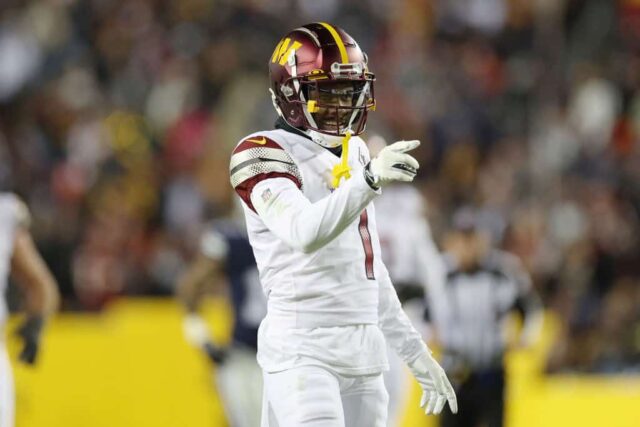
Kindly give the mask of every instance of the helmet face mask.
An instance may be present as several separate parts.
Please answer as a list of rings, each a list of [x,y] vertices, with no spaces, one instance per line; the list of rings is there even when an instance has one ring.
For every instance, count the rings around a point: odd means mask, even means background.
[[[270,66],[270,72],[273,100],[277,110],[288,124],[299,129],[315,131],[321,134],[333,136],[344,136],[348,131],[357,136],[365,130],[368,111],[375,109],[374,85],[375,77],[367,68],[367,58],[353,39],[342,30],[324,23],[314,23],[294,30],[281,40],[273,54]]]
[[[305,109],[311,119],[303,112],[307,119],[306,128],[328,135],[341,136],[350,130],[354,134],[359,134],[364,131],[368,111],[374,108],[373,86],[370,78],[356,80],[350,79],[302,80],[299,85],[300,94],[292,90],[288,102],[299,105],[301,109]],[[293,87],[292,83],[287,87]]]

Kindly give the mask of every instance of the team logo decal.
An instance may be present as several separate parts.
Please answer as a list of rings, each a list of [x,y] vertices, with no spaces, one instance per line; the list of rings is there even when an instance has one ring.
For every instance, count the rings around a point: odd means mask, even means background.
[[[272,193],[270,189],[267,189],[262,192],[261,197],[263,201],[264,202],[266,203],[272,197]]]

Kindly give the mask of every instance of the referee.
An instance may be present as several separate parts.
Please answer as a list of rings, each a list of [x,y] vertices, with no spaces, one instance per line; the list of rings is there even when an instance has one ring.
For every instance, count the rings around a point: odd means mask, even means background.
[[[455,417],[446,409],[441,418],[441,427],[499,427],[503,425],[505,375],[503,359],[506,348],[505,321],[511,312],[516,311],[523,317],[523,327],[519,345],[527,347],[538,332],[542,317],[541,305],[532,287],[530,279],[515,256],[491,247],[489,234],[482,226],[476,211],[466,208],[454,214],[453,227],[444,240],[445,253],[443,257],[442,280],[429,282],[427,317],[443,350],[443,366],[447,372],[451,372],[451,380],[456,390],[460,409]]]

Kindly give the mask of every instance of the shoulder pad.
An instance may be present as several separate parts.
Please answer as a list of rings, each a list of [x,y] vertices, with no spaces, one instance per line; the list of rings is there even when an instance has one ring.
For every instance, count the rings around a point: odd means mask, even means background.
[[[302,188],[302,178],[298,168],[291,156],[274,140],[262,135],[256,135],[243,139],[232,153],[230,164],[230,180],[232,186],[248,206],[253,209],[250,200],[250,192],[257,183],[265,179],[279,177],[289,178],[300,188]]]

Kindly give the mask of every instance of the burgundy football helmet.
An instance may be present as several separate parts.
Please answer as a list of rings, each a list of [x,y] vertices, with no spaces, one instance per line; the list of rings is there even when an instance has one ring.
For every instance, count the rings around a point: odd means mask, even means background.
[[[366,54],[362,51],[354,39],[341,29],[326,23],[320,22],[302,26],[288,33],[277,45],[270,59],[269,68],[273,101],[278,112],[289,125],[304,130],[310,129],[326,135],[343,136],[349,129],[353,135],[360,135],[365,129],[368,111],[375,109],[374,87],[375,75],[368,70]]]

